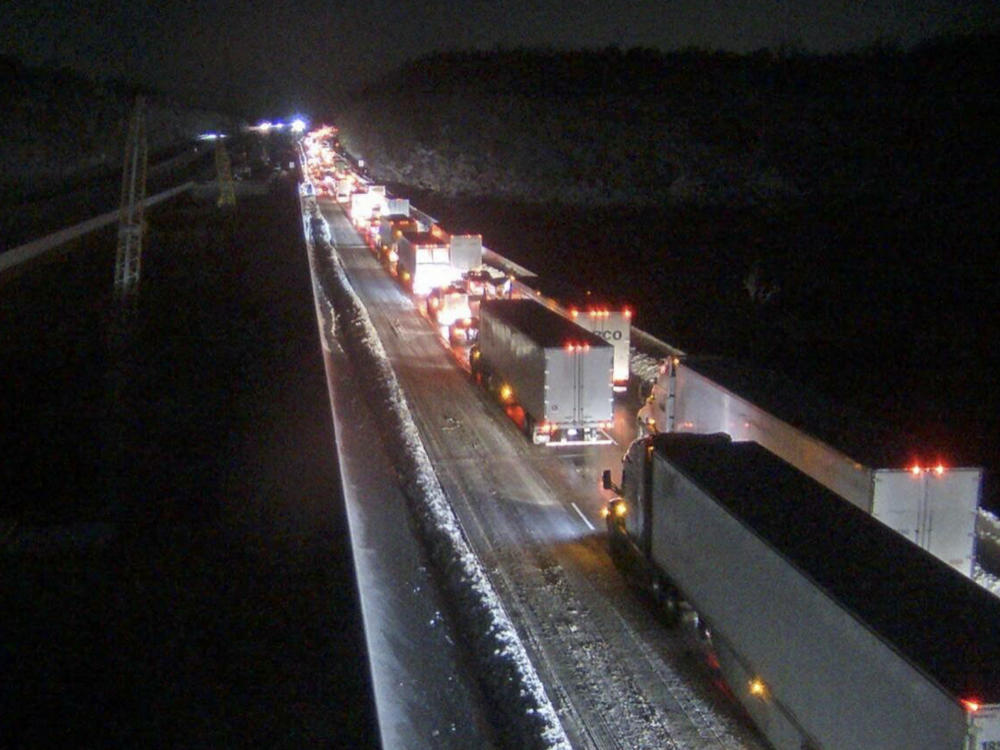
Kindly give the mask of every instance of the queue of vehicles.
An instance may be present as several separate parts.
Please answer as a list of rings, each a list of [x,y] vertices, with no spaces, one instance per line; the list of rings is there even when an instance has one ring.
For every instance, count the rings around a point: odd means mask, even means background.
[[[608,539],[613,558],[629,578],[650,590],[670,620],[694,618],[733,693],[771,743],[780,750],[894,747],[1000,750],[1000,654],[993,633],[1000,625],[1000,601],[965,577],[971,573],[983,471],[864,450],[850,437],[865,429],[848,423],[835,431],[790,383],[728,359],[668,356],[638,417],[639,437],[624,457],[621,487],[604,480],[615,496],[607,506]],[[431,218],[375,190],[380,200],[347,198],[353,221],[387,269],[415,296],[452,343],[468,344],[472,377],[491,392],[534,444],[607,443],[614,394],[629,378],[631,312],[623,305],[599,305],[543,284],[527,270],[501,258],[467,236],[457,242]],[[371,187],[355,175],[354,192],[371,193]]]
[[[618,493],[608,507],[608,539],[612,556],[630,579],[651,592],[669,620],[694,617],[729,688],[776,750],[869,750],[874,747],[925,750],[996,750],[1000,745],[1000,599],[755,442],[732,440],[728,435],[665,432],[634,441],[624,459],[620,487],[605,473],[605,487]]]
[[[354,173],[349,196],[335,196],[370,249],[437,326],[450,344],[470,347],[469,364],[476,379],[493,394],[534,444],[610,443],[614,388],[627,382],[629,312],[615,312],[593,305],[583,310],[541,292],[537,277],[521,268],[517,273],[484,262],[484,253],[492,256],[478,234],[451,234],[407,201],[389,196],[384,188]],[[516,323],[501,310],[519,310]]]

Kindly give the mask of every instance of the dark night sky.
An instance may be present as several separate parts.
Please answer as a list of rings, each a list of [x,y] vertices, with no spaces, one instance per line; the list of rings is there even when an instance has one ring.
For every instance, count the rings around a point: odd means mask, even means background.
[[[576,0],[420,0],[242,0],[193,2],[175,0],[7,0],[0,21],[0,50],[32,64],[53,63],[95,74],[131,78],[212,102],[297,109],[348,90],[412,57],[437,49],[529,45],[562,47],[647,46],[668,50],[690,45],[741,52],[787,44],[818,52],[858,48],[880,38],[906,45],[937,34],[1000,27],[1000,4],[994,0],[721,0]]]

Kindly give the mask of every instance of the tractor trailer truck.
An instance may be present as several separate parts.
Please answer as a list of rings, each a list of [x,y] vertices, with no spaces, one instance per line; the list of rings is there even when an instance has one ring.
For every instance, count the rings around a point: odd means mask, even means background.
[[[630,373],[631,309],[623,303],[599,299],[588,291],[581,293],[569,285],[545,280],[533,274],[522,274],[511,277],[510,297],[532,299],[569,318],[604,339],[614,347],[614,391],[623,393],[627,388]]]
[[[532,300],[492,299],[481,302],[478,343],[470,350],[470,369],[475,380],[495,394],[535,444],[611,443],[608,433],[613,417],[613,397],[612,384],[613,348],[601,338]]]
[[[753,440],[967,576],[972,576],[975,556],[975,522],[980,501],[983,472],[979,467],[947,467],[934,456],[921,458],[882,429],[834,407],[782,375],[729,358],[693,356],[666,360],[648,401],[638,414],[640,432],[667,432],[726,433],[736,440]]]
[[[604,486],[619,493],[606,508],[611,555],[631,580],[649,589],[672,623],[694,621],[730,690],[776,750],[998,750],[1000,739],[1000,599],[757,444],[732,441],[728,436],[664,433],[635,440],[625,455],[620,488],[605,471]]]

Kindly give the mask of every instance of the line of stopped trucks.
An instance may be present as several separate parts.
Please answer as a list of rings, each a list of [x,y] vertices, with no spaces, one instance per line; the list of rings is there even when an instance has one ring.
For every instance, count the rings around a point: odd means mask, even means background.
[[[983,470],[922,462],[886,432],[858,422],[777,373],[725,358],[689,356],[644,334],[667,353],[636,419],[639,436],[624,454],[620,484],[605,470],[607,537],[611,557],[629,581],[648,593],[666,624],[689,623],[734,696],[775,750],[1000,750],[1000,599],[971,580]],[[609,443],[615,394],[626,391],[630,376],[631,312],[626,306],[600,305],[565,288],[554,288],[526,269],[483,246],[480,235],[450,235],[431,217],[367,179],[338,147],[333,128],[305,136],[303,194],[338,202],[381,263],[414,298],[479,384],[491,392],[534,444]]]

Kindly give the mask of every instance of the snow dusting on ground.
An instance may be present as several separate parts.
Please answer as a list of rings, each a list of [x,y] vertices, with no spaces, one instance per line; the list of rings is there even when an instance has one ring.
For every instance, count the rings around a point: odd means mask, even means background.
[[[306,218],[307,229],[315,248],[322,294],[336,312],[336,335],[360,372],[367,398],[386,419],[382,439],[396,459],[396,471],[432,560],[439,567],[462,637],[473,654],[488,702],[497,707],[496,723],[509,741],[523,747],[570,748],[568,738],[514,628],[476,555],[472,552],[430,462],[385,351],[362,303],[353,291],[330,240],[330,227],[317,211]],[[637,379],[647,387],[655,381],[662,361],[632,350],[632,368]],[[981,510],[977,527],[981,543],[1000,550],[1000,519]],[[1000,596],[1000,580],[977,565],[974,580]]]
[[[448,593],[453,599],[457,623],[473,653],[485,692],[500,715],[497,724],[512,742],[526,748],[567,749],[571,746],[542,684],[479,561],[469,547],[433,469],[386,354],[363,305],[354,292],[329,241],[330,229],[318,213],[307,220],[316,251],[323,294],[336,310],[338,336],[350,354],[372,401],[383,406],[378,412],[386,416],[383,440],[397,457],[396,469],[432,558],[440,568]]]

